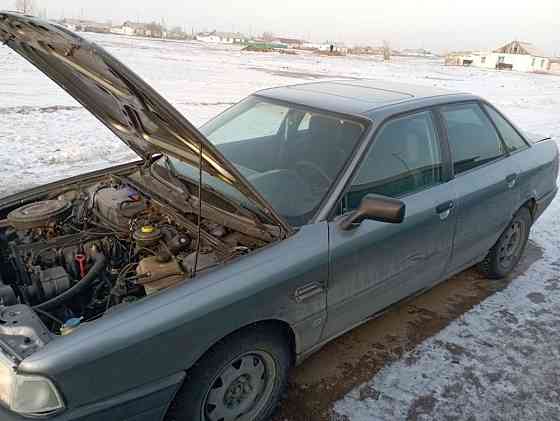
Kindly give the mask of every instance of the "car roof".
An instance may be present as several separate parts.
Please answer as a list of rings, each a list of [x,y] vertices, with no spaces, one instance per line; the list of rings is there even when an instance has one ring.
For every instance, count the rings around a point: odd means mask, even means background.
[[[462,93],[426,85],[417,85],[370,79],[354,79],[352,80],[338,80],[314,82],[260,90],[254,95],[284,101],[314,108],[322,109],[343,114],[360,115],[368,117],[377,110],[384,107],[404,103],[416,102],[421,103],[426,99],[441,97],[442,100],[463,94]]]

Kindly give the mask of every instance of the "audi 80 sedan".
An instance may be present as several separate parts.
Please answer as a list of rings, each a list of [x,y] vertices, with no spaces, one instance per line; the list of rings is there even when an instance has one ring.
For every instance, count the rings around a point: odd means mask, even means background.
[[[327,342],[376,315],[394,303],[424,291],[475,264],[490,278],[507,277],[523,255],[531,227],[557,194],[558,152],[553,141],[527,136],[492,105],[479,97],[426,87],[367,80],[319,82],[259,91],[197,129],[138,76],[101,48],[55,24],[22,15],[0,12],[0,40],[61,86],[140,156],[136,162],[60,181],[0,199],[0,420],[15,421],[37,418],[59,421],[142,421],[167,420],[197,421],[268,420],[286,387],[288,371]]]

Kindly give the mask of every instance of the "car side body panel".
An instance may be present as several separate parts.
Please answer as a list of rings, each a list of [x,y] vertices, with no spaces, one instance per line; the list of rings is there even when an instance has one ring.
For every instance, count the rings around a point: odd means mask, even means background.
[[[515,207],[517,191],[515,187],[510,189],[506,180],[508,174],[516,172],[516,165],[509,157],[504,157],[498,160],[458,176],[453,180],[449,182],[449,186],[456,192],[457,227],[455,233],[453,248],[453,256],[450,263],[449,272],[454,272],[481,260],[495,243],[502,233],[515,212]]]
[[[556,191],[557,187],[556,176],[558,173],[558,148],[556,143],[552,140],[547,140],[532,145],[530,148],[513,154],[510,159],[516,164],[519,169],[519,176],[517,181],[519,192],[519,196],[516,205],[517,209],[525,203],[531,201],[537,202],[546,196]]]

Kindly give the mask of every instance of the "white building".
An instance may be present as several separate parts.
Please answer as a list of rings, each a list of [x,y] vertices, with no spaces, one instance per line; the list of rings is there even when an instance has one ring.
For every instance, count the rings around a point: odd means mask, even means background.
[[[150,23],[146,23],[126,21],[123,25],[114,27],[111,28],[111,33],[122,35],[135,36],[145,37],[160,38],[167,38],[167,32],[163,26],[155,22]]]
[[[523,72],[546,72],[550,70],[550,60],[545,54],[529,43],[517,41],[513,41],[500,48],[491,52],[453,53],[446,57],[446,65],[453,65],[472,66],[491,69],[506,70],[513,70]]]
[[[550,61],[549,67],[551,68],[549,69],[551,73],[560,74],[560,57],[555,57],[557,58],[552,58],[548,61]]]
[[[121,26],[119,26],[111,28],[111,32],[116,34],[132,36],[137,34],[136,33],[137,27],[131,23],[130,22],[126,22]]]
[[[243,43],[246,38],[243,34],[239,33],[220,32],[215,31],[208,33],[201,33],[196,36],[196,40],[203,42],[210,43],[233,44]]]

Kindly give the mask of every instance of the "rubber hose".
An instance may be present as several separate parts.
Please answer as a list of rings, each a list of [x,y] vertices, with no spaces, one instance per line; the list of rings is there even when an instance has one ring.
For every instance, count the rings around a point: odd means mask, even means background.
[[[98,253],[92,256],[94,264],[84,277],[75,285],[63,293],[51,299],[33,307],[34,309],[49,310],[56,308],[67,302],[75,297],[91,286],[91,285],[105,267],[106,259],[102,253]]]

